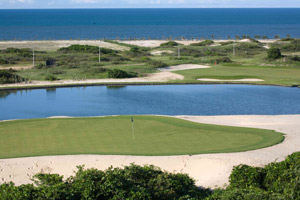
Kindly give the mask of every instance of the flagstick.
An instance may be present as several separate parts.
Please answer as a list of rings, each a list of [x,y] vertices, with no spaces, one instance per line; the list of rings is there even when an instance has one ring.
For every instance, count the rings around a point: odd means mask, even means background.
[[[134,125],[132,121],[132,128],[133,140],[135,139],[134,130]]]

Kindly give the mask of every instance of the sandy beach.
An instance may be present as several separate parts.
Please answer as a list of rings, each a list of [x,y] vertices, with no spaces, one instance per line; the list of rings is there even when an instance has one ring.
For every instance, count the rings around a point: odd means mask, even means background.
[[[211,187],[211,188],[222,187],[228,183],[228,178],[233,167],[240,164],[246,164],[254,166],[263,166],[274,161],[282,161],[288,155],[294,152],[300,151],[300,115],[281,115],[279,116],[175,116],[179,118],[196,122],[213,124],[270,129],[284,133],[286,138],[283,143],[270,147],[247,152],[216,154],[209,154],[189,156],[190,155],[180,156],[111,156],[95,155],[79,155],[38,157],[24,158],[4,159],[0,160],[0,183],[12,181],[18,185],[27,183],[31,183],[30,178],[35,174],[40,172],[47,173],[57,173],[68,177],[73,174],[77,165],[84,165],[88,168],[95,168],[103,170],[111,166],[120,167],[133,163],[141,165],[148,164],[152,164],[160,167],[165,170],[172,172],[177,172],[186,173],[195,179],[198,186]]]

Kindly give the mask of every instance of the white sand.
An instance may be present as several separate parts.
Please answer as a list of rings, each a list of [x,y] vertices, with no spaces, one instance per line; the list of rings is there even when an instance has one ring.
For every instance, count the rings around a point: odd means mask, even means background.
[[[167,42],[170,40],[131,40],[129,41],[119,41],[117,42],[128,44],[144,47],[149,47],[151,48],[158,47],[162,44]],[[194,43],[198,43],[202,41],[198,40],[176,40],[177,43],[184,45],[189,45]]]
[[[228,182],[228,178],[234,165],[245,164],[256,166],[263,166],[274,161],[282,161],[287,155],[300,150],[300,115],[283,115],[281,116],[177,116],[180,118],[196,122],[246,127],[251,127],[275,130],[286,134],[286,138],[283,143],[270,147],[252,151],[237,153],[212,154],[189,156],[164,156],[160,157],[156,156],[152,157],[142,156],[110,156],[94,155],[60,156],[36,157],[28,158],[6,159],[0,160],[0,183],[12,181],[18,185],[31,182],[30,177],[38,172],[51,173],[58,173],[67,177],[71,175],[78,165],[85,165],[87,169],[92,167],[104,170],[111,166],[118,167],[135,163],[140,165],[151,164],[158,166],[165,170],[172,172],[180,172],[187,173],[196,180],[196,184],[200,186],[211,187],[223,186]]]
[[[129,48],[127,47],[98,40],[42,40],[40,41],[0,41],[0,49],[5,49],[9,47],[18,48],[35,48],[35,50],[56,50],[60,48],[67,47],[71,45],[77,44],[82,45],[88,45],[99,46],[104,48],[108,48],[116,50],[129,50]]]
[[[152,51],[151,54],[154,55],[162,55],[164,53],[173,54],[176,52],[169,50],[163,50],[161,51]]]
[[[179,65],[173,66],[163,68],[159,68],[157,69],[163,72],[166,72],[177,71],[191,69],[199,69],[210,68],[210,66],[201,65],[193,64],[183,64]]]
[[[260,82],[265,80],[259,79],[236,79],[228,80],[216,79],[202,78],[200,79],[196,79],[200,81],[216,82],[229,82],[227,81],[234,82]]]
[[[0,65],[0,70],[4,69],[8,70],[9,69],[17,70],[17,71],[29,69],[33,68],[33,66],[31,65],[23,66],[25,65],[19,65],[21,66],[17,65],[13,65],[15,66],[5,67],[1,67]]]
[[[104,83],[137,83],[158,82],[166,82],[172,80],[183,80],[184,76],[170,72],[166,71],[164,72],[160,72],[151,74],[145,77],[132,78],[118,79],[97,79],[77,80],[68,80],[48,81],[32,81],[27,83],[7,84],[0,84],[0,88],[11,87],[16,87],[37,86],[53,86],[79,84],[94,84],[99,83],[97,84]]]

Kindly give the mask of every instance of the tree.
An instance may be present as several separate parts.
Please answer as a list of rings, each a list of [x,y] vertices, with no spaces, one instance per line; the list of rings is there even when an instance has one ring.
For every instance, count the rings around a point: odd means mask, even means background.
[[[276,39],[280,39],[280,35],[275,35],[274,38]]]
[[[270,48],[268,51],[268,58],[271,59],[277,59],[281,57],[282,57],[280,49],[276,48]]]

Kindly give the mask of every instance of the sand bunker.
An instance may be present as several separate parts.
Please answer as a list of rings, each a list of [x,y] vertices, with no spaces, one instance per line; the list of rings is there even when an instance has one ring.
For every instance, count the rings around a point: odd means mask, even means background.
[[[260,82],[265,80],[259,79],[235,79],[229,80],[229,79],[227,80],[217,79],[201,78],[202,79],[198,79],[196,80],[202,81],[217,82]]]
[[[0,159],[0,183],[12,181],[18,185],[27,183],[31,183],[30,178],[35,174],[40,172],[49,173],[57,173],[68,177],[74,174],[73,170],[79,165],[84,165],[88,168],[95,168],[103,170],[111,166],[120,167],[134,163],[139,165],[152,164],[160,167],[165,170],[172,172],[177,172],[186,173],[195,179],[197,185],[207,187],[221,187],[228,182],[228,178],[234,166],[241,164],[246,164],[254,166],[263,166],[271,162],[284,160],[287,155],[300,150],[300,115],[282,115],[280,116],[178,116],[178,118],[184,119],[200,123],[216,124],[223,125],[258,128],[269,129],[284,133],[286,138],[281,144],[266,148],[252,151],[236,153],[213,154],[209,154],[189,156],[120,156],[98,155],[84,155],[62,156],[35,157],[29,158]]]
[[[154,51],[150,53],[153,55],[162,55],[164,53],[170,54],[174,54],[174,51],[168,50],[164,50],[160,51]]]
[[[199,69],[210,68],[210,66],[201,65],[193,64],[184,64],[180,65],[172,66],[163,68],[159,68],[157,69],[163,72],[178,71],[182,70],[195,69]]]

